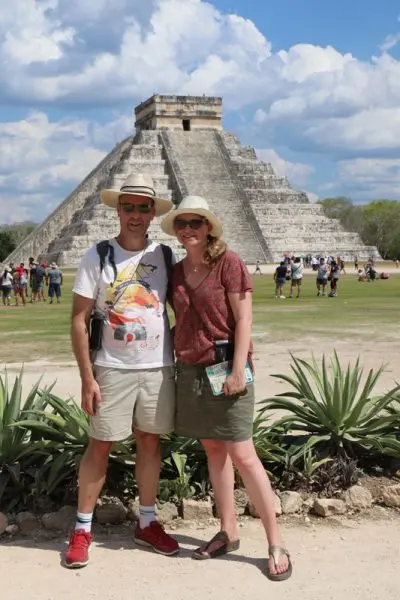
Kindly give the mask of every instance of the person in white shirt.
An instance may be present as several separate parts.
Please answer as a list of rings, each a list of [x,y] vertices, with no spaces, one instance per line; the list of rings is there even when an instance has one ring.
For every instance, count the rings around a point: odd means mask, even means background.
[[[328,266],[325,262],[324,258],[320,258],[317,274],[316,284],[317,288],[317,296],[326,296],[326,288],[328,281]]]
[[[73,348],[79,367],[82,384],[82,408],[90,417],[90,442],[82,459],[79,472],[79,491],[77,520],[65,556],[65,566],[72,568],[84,567],[88,562],[88,553],[91,542],[91,524],[94,509],[105,479],[109,454],[114,441],[120,441],[128,437],[133,429],[136,440],[136,479],[139,490],[140,512],[134,535],[135,542],[166,555],[176,554],[179,550],[178,542],[166,533],[154,516],[161,461],[160,457],[159,436],[173,431],[175,411],[175,374],[172,341],[166,309],[168,266],[163,247],[147,238],[147,231],[154,217],[169,212],[173,205],[171,201],[156,197],[152,178],[146,174],[131,174],[119,190],[102,190],[101,199],[104,204],[116,208],[120,223],[120,232],[113,240],[105,241],[107,253],[101,260],[98,245],[89,249],[82,260],[77,273],[74,288],[71,333]],[[91,356],[89,348],[89,341],[96,348]],[[89,325],[93,309],[96,317]],[[170,250],[171,263],[176,262]]]
[[[290,298],[294,297],[293,296],[293,288],[297,287],[297,298],[300,298],[303,273],[303,265],[301,257],[295,257],[291,264],[291,279]]]
[[[1,287],[3,306],[10,306],[11,293],[13,284],[12,268],[6,266],[2,276]]]

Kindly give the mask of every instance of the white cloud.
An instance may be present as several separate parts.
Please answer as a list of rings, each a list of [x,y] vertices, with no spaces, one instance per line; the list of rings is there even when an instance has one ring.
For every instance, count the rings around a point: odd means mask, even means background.
[[[352,194],[353,198],[370,199],[386,198],[392,199],[400,196],[400,159],[378,159],[356,158],[358,159],[340,161],[338,165],[338,185],[345,186]]]
[[[57,20],[51,17],[51,12],[57,5],[57,0],[47,0],[40,3],[29,0],[17,0],[6,4],[2,3],[0,7],[0,33],[3,39],[1,47],[3,58],[8,61],[23,68],[35,62],[45,62],[62,59],[64,52],[64,47],[73,46],[75,31],[72,27],[66,27]]]
[[[298,187],[306,184],[310,175],[316,170],[312,165],[303,163],[297,163],[285,160],[273,149],[256,149],[257,155],[263,161],[271,163],[276,173],[281,177],[286,176],[292,184]]]
[[[83,179],[102,159],[105,153],[99,146],[94,144],[91,131],[95,131],[98,138],[102,138],[100,125],[91,126],[86,120],[63,119],[59,121],[50,121],[46,114],[39,112],[32,112],[26,119],[16,122],[0,123],[0,220],[11,222],[25,218],[42,218],[64,199],[66,193]],[[113,123],[109,123],[108,129],[113,130]]]

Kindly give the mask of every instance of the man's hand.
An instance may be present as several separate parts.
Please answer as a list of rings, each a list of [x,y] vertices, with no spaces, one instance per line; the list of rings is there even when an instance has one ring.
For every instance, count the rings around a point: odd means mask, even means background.
[[[246,387],[244,373],[243,371],[235,373],[233,371],[226,379],[224,386],[224,394],[227,396],[239,394],[244,391],[245,387]]]
[[[101,398],[100,389],[98,384],[96,380],[94,378],[82,382],[81,403],[81,407],[83,411],[87,413],[88,415],[93,416],[96,414],[97,409],[101,402]]]

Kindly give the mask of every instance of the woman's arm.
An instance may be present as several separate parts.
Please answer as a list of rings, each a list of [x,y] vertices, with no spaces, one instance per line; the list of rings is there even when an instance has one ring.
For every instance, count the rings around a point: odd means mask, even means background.
[[[244,372],[250,346],[252,325],[252,299],[251,292],[241,292],[237,293],[228,293],[228,298],[235,320],[235,348],[233,362],[232,373],[228,376],[224,386],[225,395],[231,395],[241,392],[245,387]]]

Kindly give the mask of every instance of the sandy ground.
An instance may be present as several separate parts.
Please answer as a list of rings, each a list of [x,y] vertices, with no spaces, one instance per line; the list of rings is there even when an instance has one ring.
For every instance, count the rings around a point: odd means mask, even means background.
[[[249,522],[241,529],[242,541],[240,550],[226,558],[200,562],[191,560],[190,552],[201,540],[208,539],[215,533],[215,529],[197,531],[185,530],[174,532],[182,547],[180,557],[168,558],[135,547],[130,535],[112,534],[97,540],[92,549],[91,562],[84,570],[69,571],[61,567],[60,560],[64,545],[62,541],[43,542],[36,545],[28,540],[0,546],[0,569],[3,593],[6,600],[61,600],[73,598],[100,598],[104,600],[160,599],[165,600],[199,600],[204,598],[264,600],[270,598],[276,600],[297,600],[302,597],[311,600],[397,600],[400,588],[398,557],[400,533],[400,520],[379,521],[347,522],[333,526],[319,520],[316,524],[289,526],[283,528],[287,544],[292,554],[294,569],[292,579],[282,583],[271,583],[264,575],[266,544],[259,522]]]

